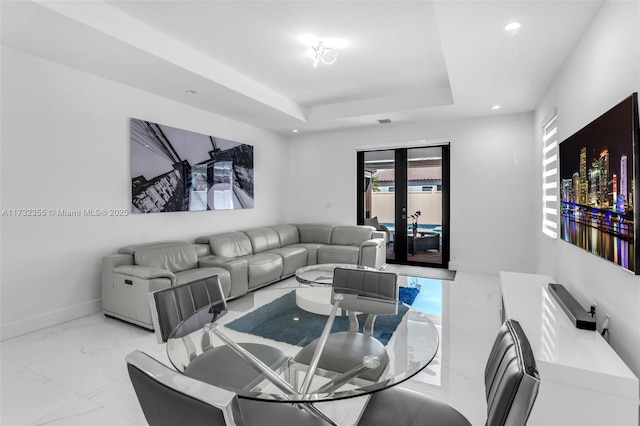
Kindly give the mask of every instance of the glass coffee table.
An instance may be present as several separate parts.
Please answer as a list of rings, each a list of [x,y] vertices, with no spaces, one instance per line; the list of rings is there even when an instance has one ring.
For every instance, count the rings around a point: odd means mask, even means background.
[[[295,276],[298,282],[302,284],[312,285],[331,285],[333,282],[333,272],[335,268],[353,269],[374,270],[374,268],[352,264],[329,263],[327,264],[320,264],[312,265],[300,268],[296,271]]]

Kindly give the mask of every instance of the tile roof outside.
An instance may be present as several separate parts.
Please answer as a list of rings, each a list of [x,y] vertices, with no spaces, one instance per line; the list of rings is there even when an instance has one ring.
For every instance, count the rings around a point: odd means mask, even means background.
[[[442,167],[415,167],[408,169],[408,180],[411,181],[438,180],[442,179]],[[395,169],[387,169],[378,171],[374,174],[380,182],[387,182],[395,180]]]

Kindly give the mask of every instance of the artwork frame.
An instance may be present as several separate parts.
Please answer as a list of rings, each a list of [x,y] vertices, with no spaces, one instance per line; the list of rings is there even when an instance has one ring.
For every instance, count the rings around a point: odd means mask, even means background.
[[[638,94],[633,93],[559,144],[560,180],[560,235],[562,240],[612,262],[635,275],[640,275],[640,251],[636,249],[640,238],[640,229],[638,225],[638,194],[637,179],[640,174],[640,156],[638,104]]]
[[[130,118],[131,160],[131,213],[149,213],[216,210],[247,209],[254,207],[254,191],[253,146],[230,140],[194,132],[135,118]]]

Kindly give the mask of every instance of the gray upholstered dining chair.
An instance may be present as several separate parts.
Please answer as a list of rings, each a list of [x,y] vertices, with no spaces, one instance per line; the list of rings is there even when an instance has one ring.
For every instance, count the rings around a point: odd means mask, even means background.
[[[208,278],[174,286],[148,293],[152,320],[156,336],[159,343],[166,342],[173,330],[182,322],[198,310],[208,306],[215,306],[220,315],[226,311],[226,302],[219,277],[215,275]]]
[[[525,426],[537,396],[540,380],[535,361],[529,342],[519,323],[514,320],[507,320],[501,326],[488,359],[485,370],[485,385],[487,404],[487,426]],[[385,426],[391,424],[398,425],[470,426],[471,424],[464,416],[452,407],[428,396],[400,388],[396,387],[378,392],[372,395],[359,422],[360,426]]]
[[[377,315],[397,313],[397,303],[388,303],[398,300],[399,289],[397,282],[397,275],[393,273],[361,269],[334,268],[332,297],[334,301],[337,293],[343,298],[339,302],[339,307],[347,311],[349,318],[349,331],[333,333],[329,336],[317,368],[337,373],[343,373],[363,364],[363,357],[377,357],[379,361],[379,367],[369,369],[359,375],[362,379],[376,381],[386,369],[389,359],[385,346],[373,336],[374,323]],[[306,345],[294,358],[295,362],[304,365],[309,365],[320,341],[320,337]],[[368,314],[362,332],[359,331],[359,325],[356,314],[358,312]]]
[[[235,393],[183,375],[159,362],[141,351],[135,351],[126,356],[128,373],[145,417],[150,426],[173,426],[178,425],[201,426],[273,426],[292,425],[327,426],[322,420],[314,417],[289,403],[258,401],[239,398]]]
[[[206,279],[174,286],[150,293],[149,297],[152,319],[158,340],[165,343],[173,331],[179,326],[182,336],[200,329],[204,325],[197,321],[188,320],[197,311],[204,309],[209,310],[208,320],[214,321],[225,313],[227,306],[221,284],[217,275]],[[195,350],[189,354],[190,361],[186,367],[176,366],[186,375],[195,377],[213,385],[231,389],[250,388],[264,378],[262,373],[251,367],[230,348],[224,344],[214,347],[208,342],[204,353],[196,354]],[[279,349],[267,345],[255,343],[238,343],[242,347],[255,356],[272,369],[277,370],[289,360],[289,356]],[[210,335],[206,334],[201,337],[207,340]]]

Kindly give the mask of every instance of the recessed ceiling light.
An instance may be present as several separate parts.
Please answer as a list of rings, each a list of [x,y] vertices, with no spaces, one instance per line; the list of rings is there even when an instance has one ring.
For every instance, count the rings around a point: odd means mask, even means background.
[[[501,106],[499,105],[494,105],[490,108],[493,110],[497,110],[501,108]]]
[[[519,22],[513,21],[515,22],[511,22],[505,25],[503,28],[506,31],[514,31],[520,28],[521,27],[521,23]]]
[[[194,90],[186,90],[186,93],[189,94],[195,94],[198,93]]]
[[[297,129],[293,129],[292,131],[293,133],[297,133],[300,131]]]

